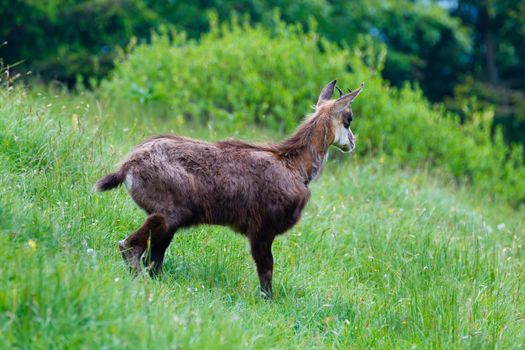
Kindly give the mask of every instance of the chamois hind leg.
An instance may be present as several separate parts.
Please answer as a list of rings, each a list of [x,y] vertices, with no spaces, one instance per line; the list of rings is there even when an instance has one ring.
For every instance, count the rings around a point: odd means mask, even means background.
[[[272,286],[273,264],[273,258],[271,250],[274,237],[266,237],[256,236],[250,238],[251,249],[251,253],[256,265],[260,283],[261,293],[266,298],[272,298]]]
[[[142,226],[135,232],[123,240],[119,242],[119,248],[123,258],[130,266],[132,270],[136,272],[140,271],[141,257],[148,247],[148,242],[154,242],[160,237],[164,236],[167,230],[167,226],[165,216],[159,213],[155,213],[148,216],[148,217]]]

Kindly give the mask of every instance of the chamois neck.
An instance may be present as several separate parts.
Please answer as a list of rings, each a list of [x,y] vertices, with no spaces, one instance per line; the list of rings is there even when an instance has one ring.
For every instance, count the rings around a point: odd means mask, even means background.
[[[305,185],[319,176],[324,166],[333,133],[330,126],[330,120],[326,117],[322,115],[314,115],[303,122],[293,134],[278,145],[284,160],[288,162],[291,168],[296,171],[304,179]]]

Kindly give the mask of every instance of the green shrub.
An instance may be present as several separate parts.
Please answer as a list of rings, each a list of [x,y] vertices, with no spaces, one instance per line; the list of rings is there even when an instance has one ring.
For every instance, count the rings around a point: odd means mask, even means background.
[[[138,45],[124,62],[118,63],[114,77],[106,86],[112,94],[142,103],[155,104],[171,108],[174,113],[197,121],[222,120],[236,125],[256,122],[273,128],[291,130],[315,101],[317,90],[333,77],[346,75],[350,52],[336,49],[334,45],[318,40],[313,32],[304,34],[299,26],[285,27],[280,21],[272,30],[240,24],[219,27],[214,21],[211,32],[203,36],[200,42],[188,41],[183,34],[162,34],[153,36],[151,45]]]
[[[384,47],[373,47],[372,41],[362,40],[354,46],[354,50],[340,48],[321,39],[313,32],[304,33],[299,26],[287,26],[277,20],[272,29],[233,22],[219,26],[212,18],[211,31],[198,42],[189,40],[181,33],[162,33],[154,36],[151,45],[139,45],[130,49],[129,54],[118,63],[111,79],[102,83],[102,92],[117,100],[155,106],[174,117],[201,122],[223,122],[233,128],[261,125],[278,131],[290,131],[311,108],[322,86],[332,79],[338,78],[341,86],[355,86],[362,81],[366,82],[365,90],[354,106],[356,116],[355,127],[360,139],[359,153],[384,153],[404,163],[415,166],[424,164],[446,170],[459,179],[467,179],[490,195],[497,193],[516,203],[525,201],[525,168],[523,164],[523,151],[518,148],[509,150],[503,141],[499,129],[492,140],[490,127],[492,120],[492,111],[472,111],[466,121],[460,122],[459,117],[445,112],[441,106],[434,107],[425,98],[420,89],[408,86],[398,89],[390,87],[380,76],[385,54]]]

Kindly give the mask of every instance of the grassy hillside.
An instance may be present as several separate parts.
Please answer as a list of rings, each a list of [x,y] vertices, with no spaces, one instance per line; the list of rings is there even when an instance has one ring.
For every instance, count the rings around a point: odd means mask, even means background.
[[[33,94],[18,90],[0,93],[0,302],[0,348],[88,348],[272,348],[506,348],[522,348],[525,337],[524,255],[523,248],[525,216],[504,204],[488,200],[474,188],[448,185],[448,175],[430,177],[425,171],[403,170],[388,158],[346,157],[334,151],[321,179],[312,186],[313,196],[299,225],[275,242],[275,298],[269,302],[258,297],[258,280],[244,239],[224,228],[203,226],[179,232],[169,250],[162,279],[131,278],[119,255],[116,242],[138,227],[145,216],[131,202],[124,189],[102,194],[92,192],[93,182],[110,170],[134,144],[149,135],[169,131],[210,140],[230,136],[219,124],[188,124],[179,118],[158,117],[136,106],[116,109],[87,95]],[[240,136],[251,139],[268,139],[269,132],[246,128]],[[359,133],[359,120],[354,126]]]

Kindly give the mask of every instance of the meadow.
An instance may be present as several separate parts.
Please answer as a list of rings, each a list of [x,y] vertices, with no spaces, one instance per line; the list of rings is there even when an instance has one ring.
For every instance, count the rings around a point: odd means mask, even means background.
[[[113,75],[91,90],[36,85],[25,87],[3,83],[0,90],[0,349],[185,349],[190,348],[269,349],[342,348],[363,349],[407,348],[525,349],[525,307],[523,262],[525,175],[522,149],[505,145],[498,130],[490,132],[490,110],[469,109],[469,119],[462,120],[427,102],[417,87],[392,88],[380,76],[384,51],[363,45],[356,50],[340,49],[298,29],[277,26],[273,31],[234,24],[215,29],[200,42],[186,41],[183,35],[160,33],[150,43],[131,48],[117,64]],[[245,239],[223,227],[200,226],[178,232],[167,254],[161,278],[133,277],[121,259],[116,244],[141,224],[146,216],[133,203],[123,188],[107,193],[94,193],[93,183],[112,170],[134,145],[153,134],[174,133],[211,141],[231,137],[253,141],[280,140],[310,111],[321,86],[336,76],[345,85],[366,81],[366,89],[355,104],[353,130],[358,134],[357,153],[349,156],[333,149],[322,177],[311,185],[312,197],[299,224],[275,242],[274,298],[267,301],[260,296],[257,275]]]
[[[322,178],[312,185],[313,196],[299,225],[275,242],[275,297],[268,302],[259,296],[256,273],[245,239],[224,228],[204,226],[179,232],[168,252],[164,275],[160,279],[132,278],[122,261],[116,243],[143,222],[144,215],[133,204],[123,189],[103,194],[93,192],[93,181],[112,169],[128,150],[146,136],[167,131],[210,140],[228,137],[232,132],[208,125],[182,124],[175,119],[167,119],[141,108],[116,108],[88,93],[73,95],[57,91],[38,92],[15,89],[2,92],[0,108],[1,137],[0,238],[0,328],[0,348],[48,349],[53,348],[355,348],[523,348],[525,336],[524,257],[522,253],[524,216],[504,201],[491,200],[471,186],[454,184],[447,175],[404,167],[384,156],[354,157],[333,152]],[[248,128],[242,132],[246,139],[267,140],[276,134]]]

